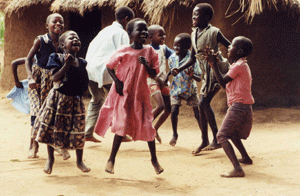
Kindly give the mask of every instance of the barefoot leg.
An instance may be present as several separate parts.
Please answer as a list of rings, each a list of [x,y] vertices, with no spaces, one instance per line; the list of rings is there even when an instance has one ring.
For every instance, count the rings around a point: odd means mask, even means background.
[[[155,141],[150,141],[152,142],[148,142],[148,146],[150,151],[151,157],[151,161],[157,175],[158,174],[159,174],[163,172],[164,170],[160,165],[158,162],[157,158],[156,153]]]
[[[227,178],[238,177],[244,177],[245,175],[244,171],[242,170],[244,169],[238,169],[240,170],[235,169],[227,173],[223,174],[221,174],[221,177]]]
[[[82,172],[87,173],[85,172],[89,172],[92,170],[84,164],[82,159],[83,155],[83,149],[76,149],[77,162],[77,166]]]
[[[32,138],[31,138],[29,151],[28,156],[29,160],[31,158],[38,158],[39,156],[37,155],[38,149],[39,147],[38,142],[37,142]]]
[[[47,162],[43,170],[46,174],[51,174],[52,172],[52,170],[54,162],[54,148],[49,145],[47,146],[48,156]]]
[[[106,166],[105,171],[109,173],[114,174],[114,168],[115,158],[116,156],[122,141],[123,137],[118,135],[115,135],[114,138],[112,149],[111,153]]]
[[[252,164],[253,162],[251,158],[249,156],[241,140],[239,139],[232,139],[232,141],[241,154],[242,158],[240,159],[239,160],[240,163],[248,164]]]

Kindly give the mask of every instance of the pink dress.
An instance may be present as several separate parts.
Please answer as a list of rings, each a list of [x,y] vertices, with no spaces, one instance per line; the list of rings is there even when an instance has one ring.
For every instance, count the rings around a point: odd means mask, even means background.
[[[124,87],[123,92],[124,96],[120,96],[115,89],[115,83],[113,83],[106,99],[100,111],[98,120],[94,131],[103,138],[110,125],[112,132],[120,136],[130,135],[134,140],[151,141],[155,139],[156,132],[152,124],[153,119],[152,108],[150,100],[150,92],[147,83],[148,74],[144,66],[139,63],[138,57],[143,56],[151,67],[155,69],[158,74],[159,70],[159,63],[158,56],[154,49],[150,46],[146,46],[142,49],[134,49],[129,46],[122,46],[113,54],[106,66],[111,69],[116,69],[116,77],[124,83]]]

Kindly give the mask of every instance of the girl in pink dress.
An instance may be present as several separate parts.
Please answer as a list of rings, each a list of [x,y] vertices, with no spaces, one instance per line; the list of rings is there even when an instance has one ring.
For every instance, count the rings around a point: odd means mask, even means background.
[[[113,133],[115,133],[111,154],[108,160],[105,171],[112,174],[114,173],[114,168],[115,158],[123,138],[127,135],[131,136],[134,141],[138,140],[147,141],[151,155],[151,161],[157,174],[163,173],[163,169],[159,164],[156,156],[155,139],[156,131],[152,125],[153,118],[151,102],[150,101],[150,92],[147,85],[147,77],[156,78],[156,75],[159,71],[159,63],[157,54],[151,46],[143,46],[148,36],[147,23],[142,19],[137,18],[130,21],[127,26],[126,29],[133,42],[130,46],[122,46],[113,54],[106,66],[109,73],[114,81],[106,100],[100,111],[99,117],[94,132],[103,137],[110,126]]]

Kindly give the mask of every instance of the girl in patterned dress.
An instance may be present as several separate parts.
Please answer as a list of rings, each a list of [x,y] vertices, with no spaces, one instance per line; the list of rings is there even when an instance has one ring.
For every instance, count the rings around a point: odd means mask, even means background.
[[[111,130],[115,135],[110,157],[108,160],[105,171],[112,174],[114,173],[114,168],[115,158],[123,138],[127,135],[131,136],[134,141],[138,140],[147,141],[151,155],[151,161],[156,173],[159,174],[163,172],[163,168],[159,165],[156,155],[155,140],[156,131],[152,124],[153,119],[152,108],[150,100],[150,91],[147,85],[147,77],[155,78],[157,73],[159,72],[159,65],[158,56],[152,47],[143,45],[148,37],[148,31],[146,22],[143,20],[138,18],[130,21],[126,28],[129,35],[133,42],[130,46],[124,46],[119,48],[112,56],[106,66],[114,82],[105,102],[100,111],[99,117],[94,132],[103,137],[110,126],[111,126]],[[116,67],[116,73],[114,70]]]
[[[85,110],[82,95],[88,88],[88,75],[85,67],[87,63],[84,59],[75,57],[80,49],[81,43],[76,32],[72,31],[66,31],[59,39],[60,47],[64,50],[63,54],[54,53],[50,55],[47,68],[51,70],[52,78],[54,86],[49,93],[39,112],[33,128],[33,137],[39,142],[47,144],[48,158],[44,171],[46,174],[51,174],[54,161],[54,148],[65,149],[76,149],[77,161],[77,167],[83,172],[89,172],[91,169],[86,166],[82,161],[83,151],[85,141],[84,137],[85,119]]]
[[[62,53],[58,41],[60,35],[64,29],[64,20],[62,16],[58,13],[54,13],[49,15],[46,20],[46,28],[48,29],[48,33],[41,35],[37,36],[26,58],[25,62],[28,79],[29,86],[28,91],[30,103],[31,121],[31,126],[33,126],[34,122],[39,110],[53,85],[52,83],[50,70],[46,69],[47,62],[51,53]],[[33,138],[32,139],[30,146],[28,158],[37,158],[38,147],[38,143],[35,142]],[[70,157],[69,152],[65,150],[62,152],[64,160],[68,159]]]

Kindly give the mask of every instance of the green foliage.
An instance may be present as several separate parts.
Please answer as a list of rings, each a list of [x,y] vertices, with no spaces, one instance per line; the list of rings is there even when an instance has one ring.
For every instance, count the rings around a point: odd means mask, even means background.
[[[5,14],[2,12],[0,12],[0,47],[3,48],[4,42],[4,35],[5,27],[4,18]]]

